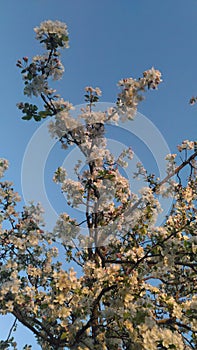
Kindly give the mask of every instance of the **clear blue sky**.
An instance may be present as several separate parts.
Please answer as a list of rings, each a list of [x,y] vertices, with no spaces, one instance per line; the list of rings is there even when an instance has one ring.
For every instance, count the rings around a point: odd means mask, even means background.
[[[132,76],[138,78],[143,71],[153,66],[161,71],[163,75],[163,81],[158,91],[147,94],[146,99],[139,107],[139,111],[147,116],[158,128],[162,133],[173,153],[176,152],[176,145],[184,139],[197,139],[197,107],[189,106],[188,101],[192,95],[197,95],[197,70],[196,66],[197,54],[197,0],[167,0],[163,1],[153,0],[102,0],[98,1],[90,0],[16,0],[2,0],[0,18],[1,40],[1,51],[0,60],[1,78],[0,83],[1,115],[0,124],[1,128],[0,149],[0,156],[9,159],[10,163],[9,178],[15,182],[17,191],[21,192],[21,166],[27,143],[39,125],[33,122],[27,123],[20,119],[20,113],[15,106],[17,102],[23,100],[22,89],[22,84],[19,72],[15,65],[17,59],[26,56],[31,57],[40,52],[40,48],[34,37],[33,28],[43,21],[48,19],[64,21],[68,25],[70,36],[70,49],[63,53],[63,60],[66,70],[64,78],[57,86],[61,94],[74,104],[83,103],[83,88],[88,85],[99,86],[103,91],[102,101],[114,102],[117,94],[117,81],[124,77]],[[20,349],[24,343],[28,341],[28,332],[19,331]],[[6,334],[7,326],[6,322],[0,320],[0,338]],[[34,344],[33,349],[39,349]]]

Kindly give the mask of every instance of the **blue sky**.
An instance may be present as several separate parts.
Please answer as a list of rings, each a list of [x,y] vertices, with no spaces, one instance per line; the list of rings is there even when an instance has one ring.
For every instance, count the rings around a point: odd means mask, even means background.
[[[145,100],[139,107],[139,111],[151,120],[163,135],[172,152],[177,152],[176,147],[183,139],[197,139],[197,107],[191,107],[188,102],[192,95],[197,95],[197,71],[196,67],[197,49],[197,41],[196,37],[197,29],[197,0],[167,0],[163,1],[153,0],[102,0],[98,1],[90,0],[28,0],[3,0],[1,4],[0,20],[1,38],[1,53],[0,60],[1,78],[0,82],[1,116],[0,123],[1,129],[0,148],[1,152],[0,156],[6,158],[10,161],[10,169],[7,176],[16,184],[17,191],[21,194],[21,167],[27,145],[39,125],[33,122],[26,123],[20,119],[20,112],[16,107],[16,103],[23,100],[22,89],[23,88],[20,73],[15,64],[18,58],[25,56],[31,57],[41,52],[41,48],[35,40],[33,28],[43,21],[49,19],[63,21],[67,23],[70,35],[70,49],[63,52],[63,62],[65,66],[65,75],[62,81],[58,82],[57,88],[66,100],[70,100],[74,104],[83,104],[83,88],[88,85],[99,86],[103,91],[103,96],[101,101],[114,102],[118,91],[116,84],[122,78],[131,76],[138,78],[146,70],[153,66],[161,71],[163,75],[163,81],[158,91],[148,92]],[[31,338],[24,331],[20,331],[18,336],[20,342],[19,349]],[[5,321],[0,319],[0,339],[7,334],[7,325]],[[37,346],[33,345],[33,349],[37,350]]]

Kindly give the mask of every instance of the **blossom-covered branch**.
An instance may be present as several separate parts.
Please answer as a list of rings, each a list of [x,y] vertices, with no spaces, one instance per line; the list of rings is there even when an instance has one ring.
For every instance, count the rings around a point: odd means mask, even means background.
[[[43,45],[46,51],[43,55],[33,57],[32,62],[26,56],[16,64],[21,70],[24,83],[24,95],[34,99],[39,97],[43,103],[43,109],[39,110],[36,104],[21,101],[17,107],[22,111],[24,120],[34,119],[39,121],[50,116],[49,131],[52,137],[58,138],[63,149],[75,144],[85,159],[84,164],[80,161],[73,165],[77,180],[68,179],[67,170],[59,166],[52,179],[59,184],[68,204],[73,208],[84,207],[84,217],[80,222],[63,211],[60,215],[52,232],[45,231],[42,206],[33,202],[24,206],[21,212],[17,209],[20,198],[9,181],[0,181],[0,310],[1,315],[11,314],[34,334],[42,350],[127,350],[165,350],[169,349],[188,350],[197,348],[197,324],[196,320],[197,304],[197,199],[196,156],[195,142],[186,140],[177,149],[185,154],[185,159],[178,165],[176,154],[166,155],[166,176],[163,180],[150,173],[139,162],[133,177],[142,177],[146,185],[137,194],[132,192],[128,179],[123,176],[122,168],[126,167],[128,162],[134,161],[132,148],[125,149],[116,157],[107,149],[106,134],[106,127],[109,122],[118,125],[119,121],[131,121],[135,117],[137,108],[146,89],[156,89],[161,81],[161,73],[156,69],[146,70],[138,80],[131,78],[121,79],[118,84],[120,89],[114,106],[105,111],[97,111],[96,107],[101,97],[101,89],[89,86],[85,87],[85,106],[76,117],[72,115],[73,105],[57,94],[55,90],[49,87],[50,79],[56,80],[62,77],[64,69],[60,59],[60,49],[68,48],[68,32],[66,24],[56,21],[45,21],[35,28],[36,37]],[[172,207],[161,225],[157,224],[158,215],[162,211],[158,196],[171,197]],[[8,162],[0,158],[0,177],[8,169]],[[17,348],[14,339],[7,339],[2,346]],[[188,176],[180,172],[183,168],[189,168]],[[30,345],[23,348],[29,350]]]

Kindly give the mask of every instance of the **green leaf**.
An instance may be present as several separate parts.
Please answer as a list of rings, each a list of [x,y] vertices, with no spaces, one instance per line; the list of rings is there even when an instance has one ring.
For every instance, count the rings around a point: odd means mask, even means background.
[[[30,120],[32,117],[32,115],[26,115],[21,118],[24,120]]]
[[[41,111],[37,114],[42,118],[46,118],[49,114],[49,112],[47,111]]]
[[[32,80],[33,76],[31,73],[28,73],[27,75],[27,79],[30,80]]]
[[[63,340],[67,338],[68,337],[68,333],[67,332],[63,332],[60,339]]]
[[[41,121],[42,118],[38,115],[34,115],[33,117],[35,121]]]
[[[62,35],[62,40],[64,41],[68,41],[69,39],[67,35]]]

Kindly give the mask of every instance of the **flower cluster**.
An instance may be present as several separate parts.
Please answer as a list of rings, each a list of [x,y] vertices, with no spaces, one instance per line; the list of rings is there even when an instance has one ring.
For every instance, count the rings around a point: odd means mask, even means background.
[[[158,86],[162,81],[161,77],[161,73],[160,71],[155,69],[152,66],[152,68],[144,72],[143,75],[145,79],[145,85],[149,86],[147,87],[155,90]]]
[[[34,30],[36,34],[36,39],[38,40],[45,45],[46,49],[49,50],[54,49],[55,51],[58,46],[65,48],[69,48],[69,43],[67,26],[65,23],[58,21],[53,21],[49,20],[41,23],[39,27],[34,28]]]
[[[130,146],[129,148],[122,151],[118,158],[116,162],[119,166],[123,167],[127,167],[128,166],[128,162],[125,161],[125,158],[129,159],[127,160],[132,160],[133,158],[134,153],[133,152]]]
[[[62,105],[63,110],[56,114],[54,120],[52,120],[49,124],[49,131],[52,137],[55,137],[62,141],[62,147],[66,148],[68,144],[71,144],[75,142],[83,142],[83,131],[82,126],[78,120],[74,118],[70,115],[69,111],[73,109],[72,105],[69,103],[64,103],[64,105],[62,101],[60,103],[56,104],[55,103],[55,108],[61,108]]]
[[[177,154],[167,154],[165,158],[167,162],[166,169],[168,174],[174,173],[172,172],[174,171],[176,164],[176,160]]]
[[[0,158],[0,178],[4,176],[4,172],[8,169],[9,164],[7,160],[2,158]]]
[[[194,145],[195,143],[193,141],[185,140],[181,143],[182,144],[177,146],[177,147],[180,153],[181,152],[184,150],[192,150],[194,149]]]
[[[53,231],[54,235],[60,239],[64,244],[72,242],[72,239],[75,239],[77,236],[79,232],[79,226],[77,226],[77,224],[76,220],[71,219],[66,213],[62,213],[64,214],[60,214],[59,219],[58,219]]]
[[[33,62],[33,64],[35,64],[39,72],[45,72],[46,76],[51,76],[53,80],[57,80],[61,79],[64,73],[64,67],[62,63],[59,58],[60,57],[53,56],[49,61],[49,57],[46,55],[42,55],[44,56],[37,55],[39,56],[34,56],[32,60]]]
[[[18,107],[26,115],[22,116],[24,120],[29,120],[33,117],[37,122],[48,116],[56,115],[60,110],[56,108],[55,104],[59,105],[58,101],[59,97],[54,89],[49,87],[48,79],[50,76],[53,80],[57,80],[61,79],[64,72],[64,67],[60,59],[60,55],[59,48],[68,48],[68,33],[66,24],[58,21],[46,21],[40,24],[40,27],[35,27],[36,37],[47,48],[47,53],[42,55],[35,55],[33,58],[31,63],[26,55],[23,59],[17,61],[17,65],[21,70],[25,86],[23,94],[29,97],[36,96],[36,97],[40,96],[44,103],[44,110],[39,112],[38,111],[38,106],[34,105],[19,103]]]
[[[121,93],[119,93],[118,98],[117,105],[119,109],[119,111],[122,115],[122,120],[129,119],[133,119],[139,102],[143,100],[144,98],[140,93],[140,92],[144,92],[146,87],[148,87],[148,89],[156,89],[158,85],[162,82],[161,77],[161,73],[153,68],[149,69],[143,73],[143,78],[139,78],[138,80],[131,78],[124,79],[120,80],[118,84],[122,89]]]
[[[184,350],[185,348],[183,343],[181,337],[178,332],[174,332],[168,329],[162,329],[156,325],[150,329],[147,328],[149,327],[139,327],[140,330],[142,334],[143,340],[143,349],[148,350],[157,350],[158,348],[158,344],[166,349],[169,349]]]
[[[86,87],[85,88],[85,92],[89,94],[88,96],[90,95],[101,96],[102,94],[102,90],[101,92],[100,88],[96,87],[97,88],[90,87],[92,86],[88,86]]]
[[[68,203],[74,207],[78,207],[81,204],[83,204],[84,188],[81,184],[80,182],[69,179],[65,179],[62,184],[62,189],[63,193],[66,193]]]

